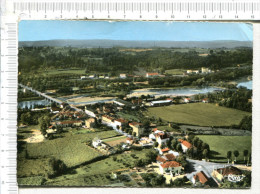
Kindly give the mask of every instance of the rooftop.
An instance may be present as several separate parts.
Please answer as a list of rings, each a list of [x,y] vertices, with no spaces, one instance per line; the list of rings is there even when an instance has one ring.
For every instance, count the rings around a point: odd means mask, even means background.
[[[206,183],[209,179],[206,174],[202,171],[199,172],[195,175],[192,177],[196,180],[197,182],[197,180],[203,184]]]
[[[174,167],[180,167],[181,165],[181,164],[175,161],[169,161],[167,162],[166,162],[162,164],[161,163],[161,167],[165,168]]]

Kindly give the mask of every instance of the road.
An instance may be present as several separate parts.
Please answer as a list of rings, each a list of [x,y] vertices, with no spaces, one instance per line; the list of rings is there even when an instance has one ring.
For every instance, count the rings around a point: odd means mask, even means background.
[[[223,164],[217,163],[209,162],[197,160],[187,159],[187,162],[188,160],[190,167],[191,165],[192,172],[186,174],[188,179],[190,179],[191,180],[192,178],[197,172],[204,171],[204,172],[208,177],[212,177],[211,174],[213,170],[218,168],[222,168],[229,165],[224,163],[221,163]]]

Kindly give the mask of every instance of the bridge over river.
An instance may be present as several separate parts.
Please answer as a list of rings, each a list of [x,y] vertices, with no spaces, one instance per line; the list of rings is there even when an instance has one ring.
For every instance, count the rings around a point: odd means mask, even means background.
[[[26,86],[22,84],[18,83],[19,86],[28,90],[37,94],[38,95],[43,97],[48,100],[52,102],[54,102],[58,104],[62,104],[64,101],[54,98],[46,94],[36,90],[31,87]],[[84,111],[72,105],[69,106],[75,110],[76,111],[81,112]]]

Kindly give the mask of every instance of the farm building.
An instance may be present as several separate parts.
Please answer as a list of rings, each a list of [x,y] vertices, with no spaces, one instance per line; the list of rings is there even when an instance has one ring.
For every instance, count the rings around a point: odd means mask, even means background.
[[[159,145],[166,144],[167,142],[168,140],[169,142],[169,138],[168,134],[163,132],[160,132],[155,134],[156,139],[156,143],[157,141]]]
[[[159,75],[159,74],[155,72],[156,73],[146,73],[146,77],[149,78],[158,77]]]
[[[241,170],[233,166],[228,166],[226,167],[213,170],[212,175],[215,178],[219,181],[223,181],[224,178],[227,178],[229,181],[234,182],[238,182],[242,180],[244,176]],[[233,177],[237,177],[235,178],[233,180]]]
[[[172,100],[160,100],[158,101],[152,101],[150,102],[150,106],[163,106],[172,104]]]

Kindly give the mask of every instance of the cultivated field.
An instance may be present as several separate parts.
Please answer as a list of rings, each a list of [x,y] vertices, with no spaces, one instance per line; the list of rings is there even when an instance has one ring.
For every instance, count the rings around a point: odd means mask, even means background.
[[[134,162],[139,159],[143,159],[147,157],[145,155],[150,149],[145,149],[140,151],[135,150],[121,154],[117,154],[109,157],[105,159],[77,168],[75,174],[69,174],[60,176],[52,179],[47,182],[46,185],[58,186],[62,185],[63,186],[103,186],[111,184],[111,180],[107,180],[107,175],[111,176],[111,172],[116,172],[128,170],[129,168],[134,166]],[[127,184],[135,184],[130,182]]]
[[[251,152],[252,138],[251,136],[226,136],[208,135],[200,135],[196,136],[198,137],[204,142],[209,144],[212,156],[211,159],[212,161],[223,162],[227,162],[226,155],[227,157],[227,151],[232,151],[237,150],[239,151],[239,155],[237,159],[239,161],[244,161],[243,152],[245,150],[249,150],[247,151]],[[234,160],[234,155],[233,158]]]
[[[182,74],[186,71],[182,69],[169,69],[171,70],[167,70],[164,72],[168,74],[179,75],[184,75]]]
[[[29,158],[35,158],[54,157],[63,161],[68,167],[72,167],[83,163],[93,159],[101,155],[99,152],[93,149],[86,145],[86,141],[91,141],[94,137],[105,138],[112,137],[118,134],[114,131],[107,131],[103,132],[83,134],[77,134],[73,135],[70,133],[66,133],[64,137],[46,141],[40,143],[32,144],[27,144],[27,151]]]
[[[124,144],[126,141],[126,137],[124,136],[118,136],[120,137],[116,137],[105,139],[102,141],[108,144],[113,147],[114,146],[115,146],[123,142]]]
[[[159,107],[155,107],[149,108],[147,112],[148,116],[154,116],[161,119],[172,122],[187,124],[203,126],[225,126],[238,125],[244,116],[252,114],[250,113],[234,109],[218,106],[214,104],[206,103],[192,103],[188,104],[174,105],[169,106]]]

